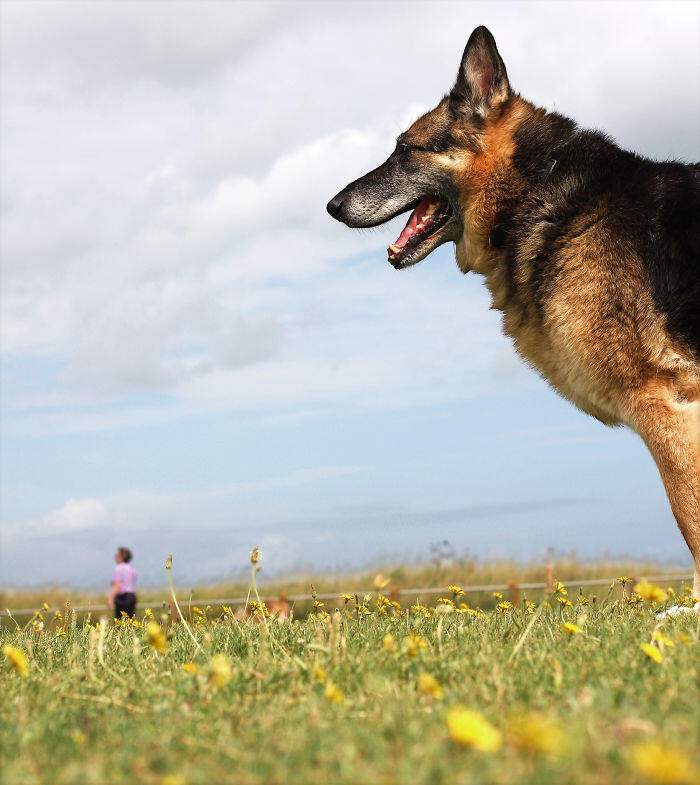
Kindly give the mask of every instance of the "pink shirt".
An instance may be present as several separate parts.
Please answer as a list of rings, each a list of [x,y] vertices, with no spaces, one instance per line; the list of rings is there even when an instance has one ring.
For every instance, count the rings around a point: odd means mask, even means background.
[[[113,572],[112,579],[112,583],[118,582],[120,584],[119,593],[135,593],[136,573],[133,567],[128,563],[123,562],[117,564]]]

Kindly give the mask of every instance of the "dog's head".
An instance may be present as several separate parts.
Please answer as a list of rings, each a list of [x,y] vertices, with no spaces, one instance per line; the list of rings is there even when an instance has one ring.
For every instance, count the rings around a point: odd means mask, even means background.
[[[328,213],[350,227],[371,227],[379,225],[408,210],[412,211],[406,226],[397,240],[389,246],[389,261],[397,269],[408,267],[422,260],[436,248],[448,241],[458,242],[462,235],[464,203],[478,180],[479,158],[484,149],[484,133],[511,95],[506,70],[491,33],[483,25],[473,31],[465,48],[455,85],[434,109],[422,116],[407,130],[399,135],[395,149],[382,165],[345,187],[327,205]]]

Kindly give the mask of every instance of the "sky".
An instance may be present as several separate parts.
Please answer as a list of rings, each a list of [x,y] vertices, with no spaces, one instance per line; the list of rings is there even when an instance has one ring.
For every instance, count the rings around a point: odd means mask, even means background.
[[[657,159],[700,160],[700,15],[698,3],[212,3],[4,2],[0,5],[0,521],[0,585],[106,585],[116,546],[129,545],[142,583],[162,584],[164,558],[173,553],[175,577],[182,582],[226,578],[241,571],[253,546],[261,546],[265,573],[348,568],[388,559],[429,558],[432,544],[448,539],[456,554],[532,559],[554,551],[651,557],[683,565],[691,563],[652,461],[634,433],[605,428],[558,397],[516,357],[478,275],[459,273],[450,244],[410,270],[396,271],[386,262],[386,248],[403,225],[401,218],[375,230],[351,231],[329,218],[324,205],[343,186],[387,158],[397,134],[450,89],[470,30],[485,23],[494,34],[514,89],[536,103],[608,132],[623,147]]]

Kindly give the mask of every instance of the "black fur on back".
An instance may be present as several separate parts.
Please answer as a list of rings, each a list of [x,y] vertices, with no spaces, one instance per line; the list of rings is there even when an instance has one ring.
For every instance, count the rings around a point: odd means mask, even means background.
[[[642,259],[655,306],[665,317],[669,334],[688,348],[700,359],[700,164],[690,165],[672,162],[655,162],[623,150],[601,132],[578,130],[571,120],[553,113],[533,116],[516,132],[513,164],[527,184],[526,196],[503,201],[491,237],[491,245],[506,250],[506,273],[509,279],[509,296],[518,297],[515,273],[519,249],[536,233],[540,239],[536,254],[532,257],[528,297],[533,299],[536,312],[541,315],[556,277],[556,251],[570,236],[572,220],[580,227],[582,217],[590,216],[593,223],[603,220],[611,238],[622,248],[631,249]],[[625,276],[621,270],[620,281],[624,282]]]

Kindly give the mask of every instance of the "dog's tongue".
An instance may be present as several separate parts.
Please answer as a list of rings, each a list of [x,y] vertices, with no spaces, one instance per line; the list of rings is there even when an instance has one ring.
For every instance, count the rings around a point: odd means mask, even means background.
[[[405,227],[393,245],[389,245],[389,253],[397,253],[401,251],[410,237],[416,233],[417,228],[423,221],[427,217],[433,215],[439,204],[439,198],[435,196],[427,196],[421,200],[412,213]]]

